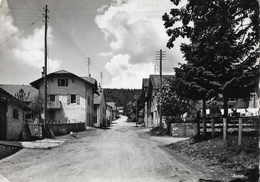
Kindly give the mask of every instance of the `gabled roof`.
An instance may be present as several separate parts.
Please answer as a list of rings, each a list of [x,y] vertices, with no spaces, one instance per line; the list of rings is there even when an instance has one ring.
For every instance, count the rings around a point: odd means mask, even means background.
[[[150,75],[149,80],[148,94],[146,98],[145,97],[144,101],[150,100],[148,99],[151,98],[153,90],[154,91],[159,91],[160,87],[160,75]],[[170,86],[175,79],[175,75],[162,75],[162,85],[169,84]]]
[[[114,102],[107,102],[106,104],[112,107],[114,109],[112,110],[117,110],[116,103]]]
[[[66,76],[64,75],[68,76],[72,76],[77,78],[91,85],[94,90],[94,92],[98,94],[97,89],[98,89],[97,86],[97,82],[94,78],[88,77],[80,77],[72,73],[65,70],[61,70],[59,71],[58,71],[51,73],[47,75],[47,78],[49,78],[53,76]],[[42,77],[30,83],[30,85],[31,85],[37,89],[39,89],[39,84],[44,81],[44,77]]]
[[[149,79],[151,84],[152,84],[153,89],[155,90],[159,90],[160,88],[160,75],[150,75]],[[175,75],[162,75],[162,85],[167,84],[171,84],[175,79]],[[150,88],[150,85],[149,86]]]
[[[28,106],[24,103],[12,95],[6,91],[4,89],[0,88],[0,98],[10,102],[10,101],[16,103],[16,104],[21,106],[22,108],[26,110],[30,110],[29,106]]]
[[[147,88],[148,88],[149,84],[149,78],[143,78],[142,83],[142,89]]]
[[[26,101],[33,101],[35,96],[39,94],[38,93],[39,91],[35,88],[29,85],[20,85],[4,84],[0,84],[0,88],[4,89],[6,91],[10,94],[15,97],[15,94],[19,92],[20,89],[23,89],[26,94],[29,93],[28,100]]]
[[[103,90],[99,88],[98,93],[100,94],[98,95],[94,95],[94,104],[96,104],[100,105],[102,101],[102,97],[104,96],[104,91]]]

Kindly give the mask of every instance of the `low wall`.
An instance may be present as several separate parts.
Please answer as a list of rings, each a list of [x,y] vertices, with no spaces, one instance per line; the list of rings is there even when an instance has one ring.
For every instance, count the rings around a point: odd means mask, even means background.
[[[177,137],[192,137],[196,135],[197,134],[197,130],[196,123],[175,123],[171,124],[171,130],[172,136]]]
[[[84,131],[85,129],[85,123],[63,123],[61,124],[48,124],[49,128],[51,129],[55,136],[65,135],[70,133],[71,131],[73,132],[77,132]]]
[[[48,123],[49,128],[51,129],[55,136],[65,135],[70,133],[71,131],[73,132],[77,132],[84,131],[85,129],[85,123],[68,123],[56,124],[52,124]],[[36,136],[41,138],[42,136],[42,129],[43,125],[42,123],[40,124],[29,123],[29,126],[32,136]]]

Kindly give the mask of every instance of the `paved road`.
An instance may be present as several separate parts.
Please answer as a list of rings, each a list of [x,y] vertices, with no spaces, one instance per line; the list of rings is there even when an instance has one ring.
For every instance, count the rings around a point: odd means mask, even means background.
[[[112,182],[158,182],[171,181],[175,182],[186,181],[190,182],[197,181],[197,179],[205,177],[205,174],[197,169],[192,168],[176,160],[173,155],[158,146],[158,142],[153,140],[134,124],[126,122],[126,116],[116,120],[110,129],[93,129],[79,133],[77,139],[67,136],[60,139],[67,139],[65,143],[59,147],[50,150],[28,149],[24,149],[12,156],[0,161],[0,174],[4,175],[10,182],[49,182],[53,181],[58,182],[101,182],[105,181]]]

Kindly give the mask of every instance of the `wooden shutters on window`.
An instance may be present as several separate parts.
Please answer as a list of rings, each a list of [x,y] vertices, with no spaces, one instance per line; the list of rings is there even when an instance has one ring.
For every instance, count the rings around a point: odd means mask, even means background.
[[[69,105],[71,102],[71,95],[69,95],[71,94],[67,95],[67,104]]]
[[[68,95],[67,96],[67,103],[68,105],[72,103],[71,98],[71,94],[70,94]],[[76,95],[76,102],[79,106],[80,102],[80,95]],[[74,102],[73,101],[73,103],[74,103]]]
[[[79,106],[80,102],[80,96],[78,95],[76,95],[76,102]]]

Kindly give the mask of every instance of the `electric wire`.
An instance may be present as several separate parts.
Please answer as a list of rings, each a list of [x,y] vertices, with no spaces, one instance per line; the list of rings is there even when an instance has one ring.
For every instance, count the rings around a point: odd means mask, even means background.
[[[3,42],[1,43],[0,44],[1,46],[3,44],[11,39],[25,30],[36,23],[38,21],[44,17],[40,17],[40,18],[29,25],[15,34],[13,35],[12,35]]]
[[[70,37],[62,27],[59,23],[54,17],[50,11],[49,12],[49,20],[54,29],[58,32],[58,34],[62,39],[64,41],[79,55],[84,61],[88,61],[88,57],[81,51],[71,39]],[[44,6],[42,2],[36,0],[36,3],[35,1],[34,5],[39,11],[41,11],[41,6]],[[93,65],[95,64],[91,64],[91,67],[94,68],[95,72],[96,70],[98,74],[99,72],[99,70]]]

